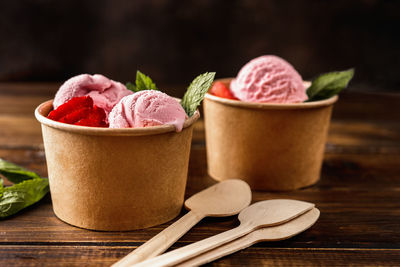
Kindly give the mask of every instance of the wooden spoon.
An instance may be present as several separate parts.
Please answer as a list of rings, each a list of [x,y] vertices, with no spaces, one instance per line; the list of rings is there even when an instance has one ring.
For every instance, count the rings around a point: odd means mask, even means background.
[[[251,190],[247,183],[241,180],[235,179],[229,179],[214,185],[194,195],[185,201],[185,207],[190,211],[177,221],[129,254],[113,265],[113,267],[131,266],[131,265],[156,256],[162,253],[166,250],[182,236],[203,218],[207,216],[219,217],[235,215],[250,204],[252,195]]]
[[[284,199],[276,199],[258,202],[248,207],[240,212],[239,216],[240,226],[222,233],[170,252],[162,255],[142,262],[134,266],[150,266],[154,267],[159,266],[170,266],[175,265],[191,258],[229,242],[262,227],[278,225],[286,222],[312,209],[315,205],[311,203],[301,201]]]
[[[254,231],[229,243],[216,248],[212,250],[190,259],[178,265],[179,267],[193,266],[197,266],[208,263],[222,257],[246,248],[251,246],[256,243],[264,241],[277,241],[287,239],[292,237],[308,229],[316,222],[319,217],[320,213],[317,208],[313,208],[313,209],[298,217],[286,223],[276,226],[262,228]]]

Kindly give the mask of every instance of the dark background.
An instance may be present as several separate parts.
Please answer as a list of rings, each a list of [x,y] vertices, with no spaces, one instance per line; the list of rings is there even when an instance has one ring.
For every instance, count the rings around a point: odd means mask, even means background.
[[[356,75],[348,90],[381,91],[399,91],[400,34],[399,25],[400,1],[384,1],[370,0],[348,1],[344,0],[332,1],[282,1],[242,0],[224,1],[220,0],[178,1],[163,0],[115,1],[100,0],[94,1],[70,0],[17,0],[0,2],[0,81],[62,81],[81,73],[100,73],[110,78],[123,82],[134,80],[137,68],[152,77],[159,87],[177,85],[178,90],[169,90],[170,94],[181,96],[184,88],[197,74],[207,71],[216,71],[218,78],[235,76],[241,67],[252,58],[266,54],[276,54],[288,60],[302,75],[304,79],[309,79],[320,73],[356,67]]]

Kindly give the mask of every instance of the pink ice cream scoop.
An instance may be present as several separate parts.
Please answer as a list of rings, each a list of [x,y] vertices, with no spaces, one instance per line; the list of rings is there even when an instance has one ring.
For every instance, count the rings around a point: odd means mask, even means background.
[[[71,78],[64,83],[59,89],[55,96],[53,103],[54,109],[63,104],[74,97],[89,96],[92,98],[95,105],[104,109],[107,114],[111,111],[115,104],[116,104],[125,96],[132,94],[133,92],[129,90],[121,83],[111,80],[104,76],[98,74],[92,75],[86,74],[82,74]]]
[[[187,116],[184,110],[180,104],[175,98],[171,97],[166,94],[156,90],[144,90],[125,97],[114,107],[109,115],[110,128],[131,128],[152,126],[168,124],[171,124],[175,126],[177,132],[181,131],[185,120]]]
[[[236,78],[230,83],[230,89],[234,96],[243,101],[266,103],[295,103],[302,102],[308,99],[302,78],[298,72],[286,61],[279,57],[271,55],[265,55],[252,60],[242,67]]]

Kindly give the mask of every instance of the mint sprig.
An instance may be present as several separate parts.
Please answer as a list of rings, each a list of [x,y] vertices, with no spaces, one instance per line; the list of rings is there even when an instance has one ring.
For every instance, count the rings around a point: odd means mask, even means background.
[[[24,168],[9,162],[0,159],[0,174],[7,178],[10,181],[14,183],[14,185],[7,187],[3,187],[3,180],[0,176],[0,218],[5,218],[18,212],[22,209],[35,203],[41,199],[49,192],[48,179],[42,178],[34,172],[29,171]]]
[[[190,118],[195,112],[197,108],[200,104],[211,85],[213,81],[215,76],[215,72],[207,72],[198,76],[192,81],[183,97],[181,101],[181,105]]]
[[[126,83],[126,88],[134,92],[138,92],[144,90],[158,90],[157,86],[156,85],[149,76],[148,76],[137,70],[135,84],[134,84],[130,82]]]
[[[9,187],[3,188],[3,193],[0,199],[0,218],[4,218],[14,214],[23,209],[35,203],[41,199],[46,195],[49,190],[48,185],[48,179],[36,178],[35,179],[27,180]]]
[[[311,85],[306,91],[308,98],[307,102],[325,99],[329,98],[337,94],[341,91],[346,88],[348,84],[354,75],[354,69],[350,69],[345,71],[338,71],[322,74],[313,80]]]
[[[40,176],[35,173],[28,170],[24,168],[7,161],[0,159],[0,174],[2,175],[10,181],[14,183],[19,183],[25,180],[40,178]]]

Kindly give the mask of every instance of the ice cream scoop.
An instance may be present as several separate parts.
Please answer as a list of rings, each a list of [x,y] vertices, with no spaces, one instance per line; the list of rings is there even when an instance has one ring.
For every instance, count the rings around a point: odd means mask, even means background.
[[[95,105],[105,110],[107,114],[111,111],[115,104],[116,104],[125,96],[132,94],[132,91],[128,90],[123,84],[109,79],[102,75],[97,74],[93,75],[86,74],[82,74],[71,78],[64,83],[59,89],[55,96],[53,104],[54,109],[58,108],[58,107],[74,97],[89,96],[92,98]]]
[[[265,55],[252,60],[242,67],[237,76],[230,84],[230,89],[234,96],[243,101],[251,102],[270,103],[297,103],[305,101],[307,99],[306,88],[304,87],[302,78],[298,72],[288,62],[281,58],[273,55]]]
[[[123,98],[115,106],[109,114],[109,118],[110,128],[131,128],[153,126],[168,124],[171,124],[175,126],[177,132],[181,131],[185,120],[187,116],[184,110],[178,101],[174,98],[166,94],[156,90],[143,90]]]

